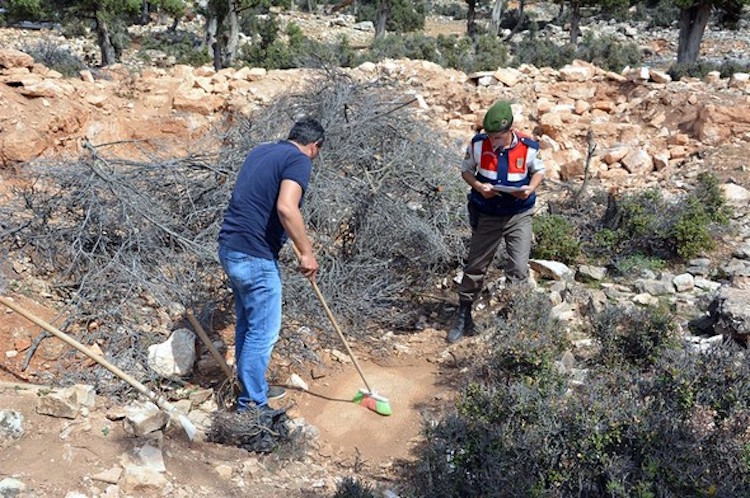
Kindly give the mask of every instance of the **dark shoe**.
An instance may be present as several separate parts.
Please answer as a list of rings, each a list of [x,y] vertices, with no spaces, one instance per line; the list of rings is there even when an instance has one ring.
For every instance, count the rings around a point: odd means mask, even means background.
[[[286,394],[286,390],[282,387],[278,386],[269,386],[267,392],[267,400],[275,400],[283,398]]]
[[[454,343],[461,339],[465,335],[473,335],[475,327],[471,312],[472,312],[472,303],[468,301],[461,301],[457,315],[453,325],[446,337],[446,341],[449,343]]]

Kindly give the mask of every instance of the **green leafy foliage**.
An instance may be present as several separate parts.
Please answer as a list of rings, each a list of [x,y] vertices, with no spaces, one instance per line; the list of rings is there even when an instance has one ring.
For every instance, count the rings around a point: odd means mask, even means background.
[[[750,416],[750,367],[738,351],[729,345],[699,354],[681,348],[674,340],[668,317],[655,311],[628,311],[612,307],[597,323],[605,352],[612,359],[601,366],[594,357],[586,381],[577,383],[574,389],[565,389],[565,374],[556,370],[559,382],[529,382],[522,376],[483,375],[481,381],[469,382],[455,410],[425,428],[426,441],[421,447],[409,478],[413,497],[474,497],[497,496],[522,497],[569,497],[746,496],[750,491],[750,450],[745,433]]]
[[[195,66],[199,66],[211,63],[211,58],[206,51],[201,45],[201,40],[189,33],[181,31],[173,32],[168,32],[156,33],[142,40],[139,49],[138,56],[146,60],[150,58],[148,54],[149,50],[158,50],[165,53],[168,56],[174,57],[177,64],[183,64]]]
[[[663,260],[692,258],[700,254],[714,249],[716,236],[722,226],[728,225],[732,211],[727,205],[715,176],[704,172],[698,176],[695,189],[681,197],[667,200],[656,190],[649,190],[625,196],[617,201],[615,211],[608,214],[603,227],[596,232],[591,243],[586,245],[587,252],[600,258],[618,262],[636,255],[645,259]]]
[[[183,0],[156,0],[148,2],[154,6],[161,9],[170,16],[174,18],[178,19],[182,18],[185,14],[187,10],[187,3]]]
[[[668,28],[674,25],[679,20],[679,9],[674,2],[667,0],[652,0],[647,2],[644,9],[648,23],[647,28]]]
[[[561,47],[557,46],[553,41],[547,38],[539,38],[537,34],[530,30],[514,50],[513,65],[517,66],[524,63],[533,65],[537,67],[545,67],[560,68],[573,61],[575,57],[575,48],[569,45]]]
[[[600,342],[601,348],[599,355],[599,359],[602,364],[612,366],[630,365],[643,369],[652,365],[666,348],[675,346],[677,337],[674,324],[673,317],[663,310],[656,308],[628,308],[617,306],[607,306],[603,311],[594,315],[591,320],[591,335]]]
[[[435,39],[426,35],[420,33],[403,35],[397,34],[390,34],[375,40],[370,47],[369,52],[365,57],[372,61],[378,61],[387,58],[405,58],[426,60],[435,62],[439,60]]]
[[[430,13],[451,18],[454,20],[466,20],[468,15],[468,9],[465,3],[461,2],[454,2],[452,3],[435,3],[429,5]]]
[[[43,21],[52,19],[52,14],[53,10],[51,4],[42,0],[7,0],[5,3],[5,10],[6,8],[5,19],[11,24],[16,22],[25,21]]]
[[[564,216],[543,214],[533,217],[533,229],[536,243],[532,249],[533,258],[551,260],[571,264],[575,262],[580,253],[580,244],[575,234],[574,228]]]
[[[717,69],[717,65],[707,62],[697,61],[699,62],[675,63],[668,69],[668,73],[673,80],[678,81],[685,77],[689,77],[704,78],[709,72]]]
[[[557,384],[556,370],[554,362],[559,359],[569,344],[562,331],[550,317],[551,304],[546,296],[527,289],[512,287],[504,291],[509,301],[498,317],[496,325],[494,347],[487,361],[490,378],[514,379],[529,384]]]
[[[359,4],[357,11],[357,21],[371,21],[375,22],[378,8],[382,2],[388,2],[390,5],[390,14],[387,21],[386,27],[387,31],[395,33],[404,33],[417,31],[424,28],[425,16],[427,8],[425,1],[421,0],[414,1],[404,0],[362,0]]]
[[[642,59],[641,52],[637,45],[633,43],[622,43],[618,41],[612,36],[604,36],[596,37],[589,31],[577,47],[577,58],[583,60],[590,62],[597,66],[607,70],[618,72],[627,66],[635,66],[641,63]]]
[[[477,36],[475,41],[472,71],[493,71],[500,67],[504,67],[508,65],[508,55],[507,48],[500,38],[492,35],[486,34]]]

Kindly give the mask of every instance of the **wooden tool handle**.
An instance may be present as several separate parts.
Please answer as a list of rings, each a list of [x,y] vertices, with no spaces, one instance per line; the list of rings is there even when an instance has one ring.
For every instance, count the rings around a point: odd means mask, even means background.
[[[138,381],[98,354],[94,351],[48,323],[44,321],[5,297],[0,297],[0,303],[37,325],[90,358],[130,385],[142,394],[147,397],[172,417],[177,418],[192,440],[195,432],[195,427],[190,427],[189,422],[174,406],[161,396],[154,392]]]
[[[223,357],[216,349],[198,320],[195,317],[191,310],[187,310],[186,313],[188,319],[195,330],[211,354],[220,366],[229,380],[233,379],[233,372]]]
[[[357,359],[353,353],[343,333],[325,300],[315,280],[309,278],[314,291],[335,331],[343,343],[349,356],[352,360],[362,380],[369,391],[372,392],[372,391],[365,377]],[[301,254],[296,246],[292,241],[291,245],[298,260],[301,259]]]

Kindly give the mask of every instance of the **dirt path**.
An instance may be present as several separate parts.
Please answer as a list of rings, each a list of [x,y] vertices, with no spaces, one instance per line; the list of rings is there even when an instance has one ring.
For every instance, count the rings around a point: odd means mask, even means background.
[[[336,458],[360,457],[365,460],[382,463],[390,460],[408,458],[410,446],[419,435],[422,421],[420,409],[433,401],[441,389],[436,384],[437,373],[435,365],[424,360],[410,361],[408,365],[393,367],[382,367],[370,362],[361,364],[366,377],[375,392],[388,398],[393,412],[391,416],[384,417],[351,402],[352,398],[364,385],[353,366],[348,370],[335,374],[322,385],[309,386],[311,393],[293,393],[297,408],[303,417],[320,430],[322,440],[330,444]]]

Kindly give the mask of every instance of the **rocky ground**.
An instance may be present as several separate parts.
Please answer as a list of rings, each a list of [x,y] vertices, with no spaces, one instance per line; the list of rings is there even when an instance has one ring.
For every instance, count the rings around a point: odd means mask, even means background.
[[[326,370],[316,373],[274,356],[273,364],[284,384],[291,385],[293,373],[308,385],[308,393],[294,388],[279,406],[289,406],[295,426],[305,431],[306,443],[288,454],[256,455],[234,447],[203,441],[189,441],[179,424],[141,436],[132,432],[123,405],[82,392],[37,385],[55,368],[64,344],[47,338],[24,370],[24,355],[40,330],[10,310],[0,310],[0,358],[0,496],[23,496],[310,496],[330,494],[341,477],[354,474],[376,483],[381,492],[399,493],[395,477],[419,440],[420,424],[451,402],[462,371],[478,349],[485,346],[481,335],[447,347],[443,341],[446,323],[426,314],[423,329],[404,334],[386,333],[377,349],[390,351],[390,355],[369,356],[370,345],[354,344],[374,385],[393,402],[394,417],[382,418],[346,401],[361,385],[357,374],[339,351],[325,351]],[[389,78],[397,82],[398,97],[405,100],[460,151],[488,105],[498,98],[512,98],[519,128],[540,137],[549,175],[538,205],[543,210],[582,182],[587,134],[591,131],[598,147],[591,163],[591,189],[618,191],[655,187],[670,195],[686,191],[701,170],[716,173],[735,211],[732,228],[717,253],[661,274],[645,272],[638,280],[623,282],[606,275],[606,269],[533,262],[532,270],[539,289],[549,295],[557,319],[575,336],[580,317],[605,301],[635,302],[641,306],[666,301],[685,322],[713,301],[741,317],[747,317],[750,268],[750,182],[747,159],[750,148],[750,86],[747,75],[673,82],[659,69],[636,68],[618,75],[581,62],[559,70],[525,67],[468,75],[420,61],[399,60],[365,65],[347,71],[356,79]],[[210,68],[168,67],[131,72],[126,65],[68,80],[12,50],[21,40],[41,33],[0,30],[0,61],[0,159],[0,194],[6,196],[17,184],[13,174],[29,160],[78,153],[83,143],[118,143],[120,155],[134,154],[137,147],[168,147],[178,154],[188,143],[198,141],[230,111],[248,114],[259,110],[278,93],[304,83],[312,74],[309,70],[266,71],[261,68],[226,69],[217,73]],[[2,267],[12,299],[50,323],[58,319],[58,307],[45,283],[30,278],[30,261],[3,261]],[[179,406],[199,426],[214,407],[210,391],[221,377],[217,366],[206,352],[197,362],[206,380]],[[730,36],[710,30],[703,51],[724,58],[747,52],[747,33]],[[664,57],[673,52],[676,32],[640,34],[627,34]],[[744,333],[727,329],[731,321],[718,315],[702,337],[686,332],[686,339],[701,348],[723,334]],[[480,320],[498,305],[493,294],[504,286],[501,273],[493,269],[487,284],[492,291],[478,304]],[[325,31],[333,20],[300,16],[302,20]],[[443,293],[452,298],[454,275],[445,275]],[[577,337],[573,358],[591,344],[585,337]],[[434,29],[464,26],[432,19]],[[230,345],[231,330],[216,331]]]

